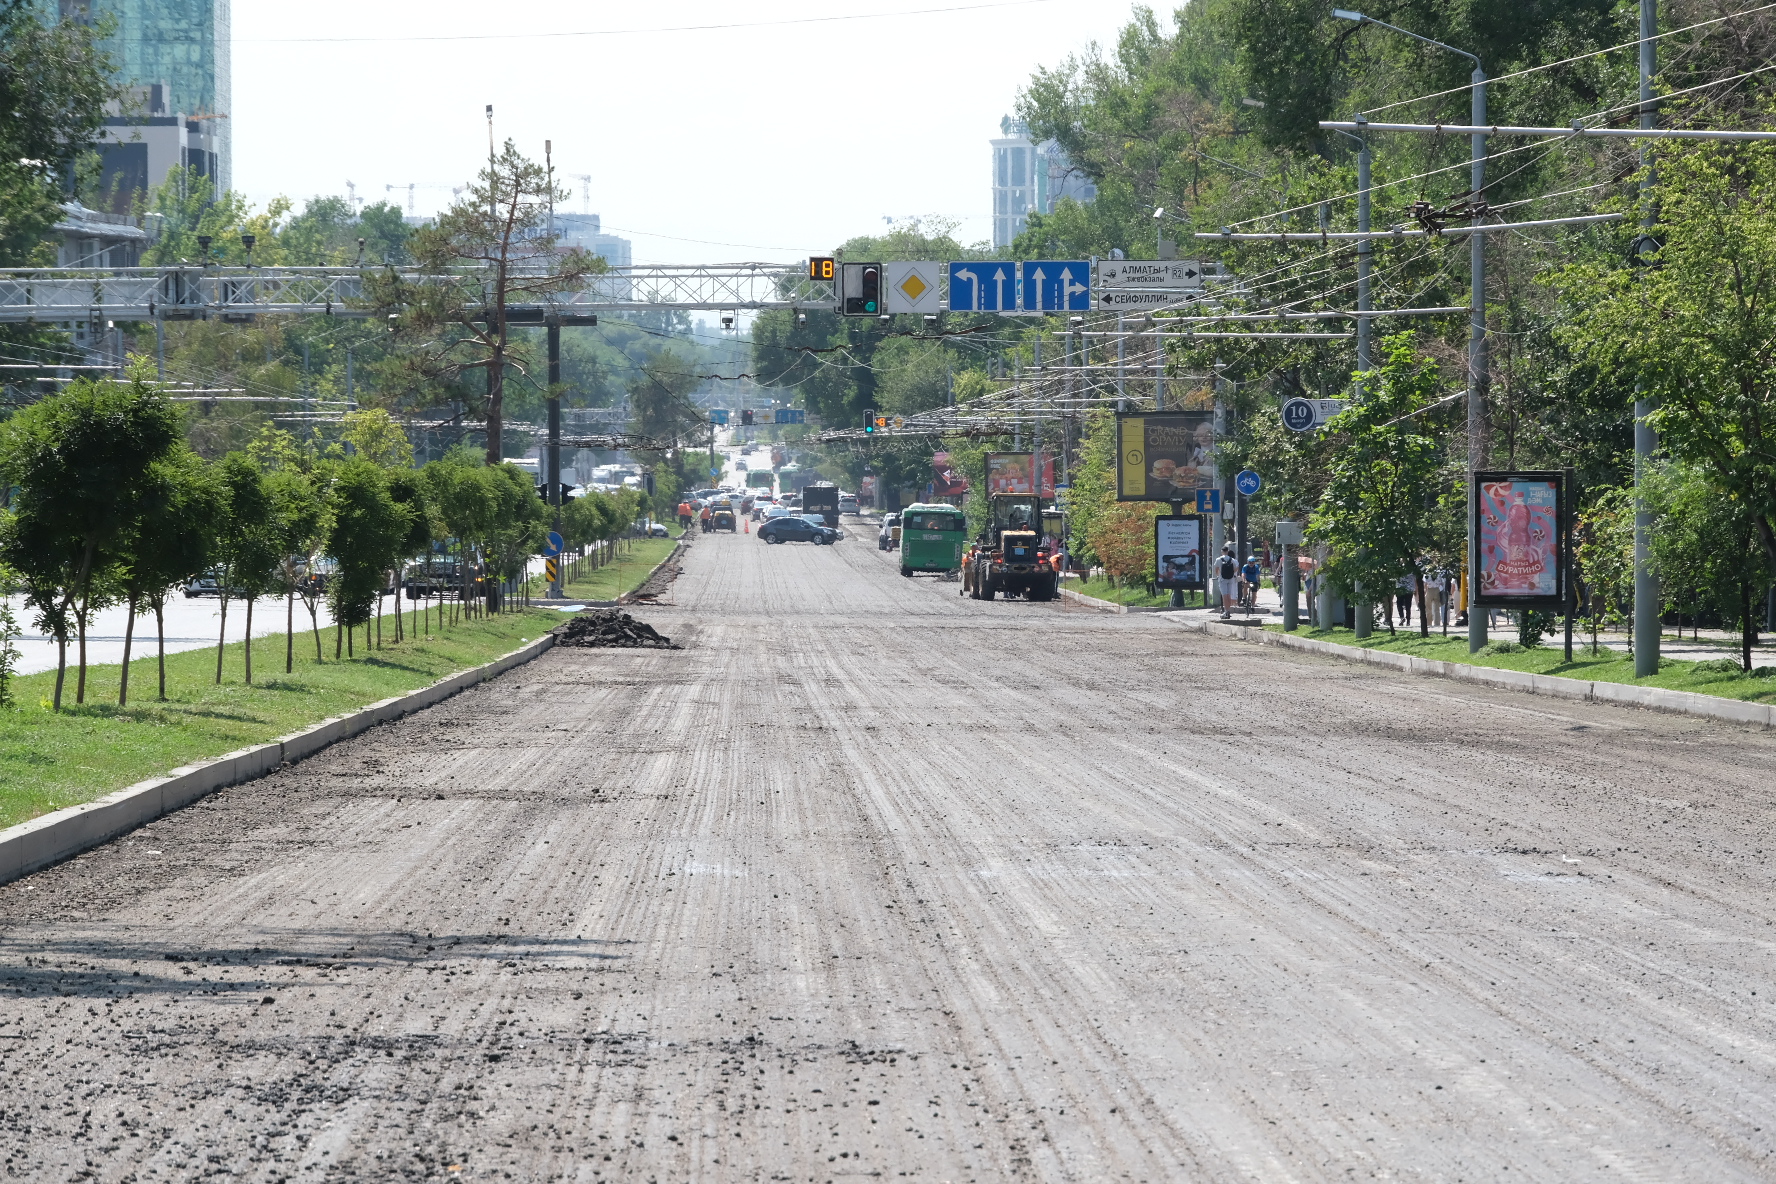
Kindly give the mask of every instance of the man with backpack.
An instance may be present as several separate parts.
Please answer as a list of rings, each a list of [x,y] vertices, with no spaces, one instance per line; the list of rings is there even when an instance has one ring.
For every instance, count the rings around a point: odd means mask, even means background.
[[[1239,595],[1239,565],[1233,543],[1228,541],[1224,546],[1221,554],[1216,562],[1215,574],[1222,602],[1222,620],[1230,620]]]

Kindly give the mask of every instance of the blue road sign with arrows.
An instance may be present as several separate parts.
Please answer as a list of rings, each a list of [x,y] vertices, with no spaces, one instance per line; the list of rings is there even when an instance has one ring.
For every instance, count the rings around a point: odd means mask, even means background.
[[[1196,509],[1198,513],[1207,514],[1219,514],[1221,510],[1221,491],[1217,489],[1208,489],[1200,488],[1196,491]]]
[[[1085,261],[1027,261],[1022,264],[1022,307],[1027,312],[1090,311],[1090,264]]]
[[[1012,262],[982,261],[967,261],[949,263],[949,307],[952,312],[1009,312],[1018,309],[1018,266]]]
[[[547,544],[543,554],[548,557],[558,556],[563,552],[564,546],[563,536],[554,531],[549,531],[547,537]]]

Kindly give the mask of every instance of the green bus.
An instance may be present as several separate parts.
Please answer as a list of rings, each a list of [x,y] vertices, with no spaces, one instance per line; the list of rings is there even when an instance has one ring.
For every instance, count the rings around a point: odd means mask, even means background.
[[[966,520],[962,508],[941,504],[917,503],[901,511],[900,572],[905,577],[911,577],[914,572],[948,572],[960,569],[965,542]]]

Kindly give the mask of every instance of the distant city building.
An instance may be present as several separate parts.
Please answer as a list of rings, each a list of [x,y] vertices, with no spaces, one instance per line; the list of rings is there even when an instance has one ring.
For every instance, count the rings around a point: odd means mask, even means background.
[[[217,193],[231,186],[231,0],[54,0],[57,17],[88,22],[109,16],[115,23],[115,32],[102,45],[118,65],[118,79],[132,87],[131,99],[108,119],[100,149],[107,206],[120,213],[129,206],[128,193],[149,191],[162,184],[173,166],[193,167],[209,178]],[[40,9],[48,9],[51,0],[38,0]]]
[[[613,268],[630,266],[632,262],[632,242],[622,237],[602,233],[600,214],[577,214],[557,212],[554,216],[554,225],[561,247],[578,247],[602,258]]]
[[[62,203],[62,217],[53,227],[61,236],[57,261],[57,266],[123,268],[138,266],[143,252],[154,238],[135,216],[90,210],[76,201]]]
[[[1025,229],[1030,212],[1050,213],[1063,196],[1085,205],[1096,197],[1096,188],[1068,159],[1057,143],[1051,140],[1038,145],[1031,143],[1025,122],[1006,116],[1001,122],[1002,137],[990,141],[993,151],[993,246],[1006,248]]]

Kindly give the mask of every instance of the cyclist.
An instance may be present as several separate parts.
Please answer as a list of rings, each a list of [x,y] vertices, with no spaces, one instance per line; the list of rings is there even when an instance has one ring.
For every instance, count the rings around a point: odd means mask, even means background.
[[[1241,606],[1248,611],[1255,611],[1262,578],[1262,568],[1256,556],[1250,554],[1241,569]]]

